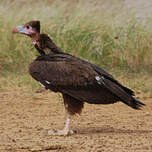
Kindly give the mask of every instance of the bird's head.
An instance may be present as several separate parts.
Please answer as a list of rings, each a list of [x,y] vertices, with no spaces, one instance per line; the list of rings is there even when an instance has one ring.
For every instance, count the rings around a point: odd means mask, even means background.
[[[47,34],[40,34],[40,21],[31,21],[27,23],[21,26],[16,26],[13,30],[12,32],[14,33],[18,33],[27,35],[27,36],[31,37],[33,45],[35,46],[37,50],[38,50],[42,49],[41,50],[45,51],[45,53],[50,53],[50,51],[59,53],[60,52],[61,54],[62,50],[55,45],[51,39]]]
[[[14,28],[12,32],[15,33],[17,33],[24,34],[30,37],[33,37],[40,34],[40,21],[31,21],[21,26],[18,26]]]

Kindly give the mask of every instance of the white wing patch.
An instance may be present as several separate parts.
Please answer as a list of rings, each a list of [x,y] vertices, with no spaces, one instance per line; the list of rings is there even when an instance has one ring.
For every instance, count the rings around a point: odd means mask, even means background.
[[[95,79],[98,81],[101,79],[100,76],[95,76]]]
[[[43,87],[45,87],[40,81],[39,84]]]
[[[95,76],[95,80],[96,79],[98,84],[105,84],[103,80],[105,79],[104,76]]]
[[[50,82],[46,80],[45,82],[48,84],[50,84]]]

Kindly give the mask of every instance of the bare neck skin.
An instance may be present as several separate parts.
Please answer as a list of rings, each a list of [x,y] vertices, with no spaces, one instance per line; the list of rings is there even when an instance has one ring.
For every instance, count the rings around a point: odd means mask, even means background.
[[[33,33],[35,34],[31,35],[31,37],[33,45],[37,44],[39,46],[40,45],[39,42],[40,33]]]
[[[34,46],[41,55],[43,55],[47,54],[43,48],[43,51],[40,45],[40,33],[36,33],[30,36],[32,40],[32,42]]]
[[[32,42],[34,46],[38,51],[41,55],[47,54],[51,54],[54,53],[52,54],[56,53],[54,54],[59,53],[63,53],[61,49],[57,47],[55,43],[45,34],[36,33],[30,36],[32,38]]]

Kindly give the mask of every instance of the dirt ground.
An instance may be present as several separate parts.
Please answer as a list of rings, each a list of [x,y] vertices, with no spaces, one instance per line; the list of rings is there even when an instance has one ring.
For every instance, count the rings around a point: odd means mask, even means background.
[[[0,93],[0,152],[61,152],[152,152],[152,98],[143,98],[143,96],[139,94],[140,100],[141,100],[148,105],[140,111],[134,110],[121,103],[117,103],[112,105],[92,105],[86,104],[81,115],[82,116],[74,116],[71,123],[71,129],[77,130],[77,134],[69,136],[49,136],[44,133],[47,129],[60,129],[64,126],[65,118],[65,113],[63,104],[60,95],[47,91],[40,93],[31,93],[28,91],[18,90],[10,91]]]

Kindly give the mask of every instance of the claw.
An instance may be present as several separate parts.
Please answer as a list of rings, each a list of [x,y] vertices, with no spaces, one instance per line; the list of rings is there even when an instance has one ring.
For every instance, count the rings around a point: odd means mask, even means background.
[[[78,132],[75,130],[68,130],[62,129],[64,130],[47,130],[45,131],[45,135],[52,135],[61,136],[65,136],[73,134],[76,134]]]
[[[69,130],[70,118],[69,114],[67,114],[67,117],[65,127],[61,130],[47,130],[43,133],[46,135],[53,135],[66,136],[70,134],[74,134],[78,132],[74,130]]]

